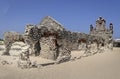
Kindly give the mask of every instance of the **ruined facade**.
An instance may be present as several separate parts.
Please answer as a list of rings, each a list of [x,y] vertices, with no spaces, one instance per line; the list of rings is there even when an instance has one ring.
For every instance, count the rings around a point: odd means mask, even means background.
[[[79,48],[77,47],[78,45],[78,40],[80,39],[84,39],[82,38],[87,39],[88,34],[77,32],[72,32],[68,30],[65,29],[63,25],[62,25],[54,19],[52,17],[48,16],[47,16],[44,18],[43,19],[38,26],[38,28],[40,28],[42,32],[43,33],[42,29],[46,28],[47,31],[45,32],[49,31],[47,32],[56,33],[57,34],[56,38],[57,40],[57,44],[60,45],[62,44],[63,45],[72,50]],[[44,34],[43,38],[45,36]]]
[[[65,29],[61,24],[51,17],[50,16],[46,16],[40,23],[39,25],[33,25],[31,24],[27,25],[24,33],[22,37],[26,43],[30,46],[31,51],[30,53],[35,55],[36,56],[40,56],[44,58],[55,60],[59,59],[58,60],[58,62],[62,60],[69,60],[71,56],[71,54],[70,56],[72,50],[77,50],[85,48],[86,50],[88,47],[88,45],[93,44],[95,45],[93,47],[93,49],[96,45],[98,47],[101,42],[103,43],[104,42],[108,43],[110,39],[112,39],[113,30],[113,26],[111,22],[110,25],[110,29],[107,29],[105,23],[106,25],[106,21],[101,17],[96,21],[96,28],[94,28],[91,24],[90,29],[90,34],[88,34],[77,32],[72,32]],[[9,38],[4,37],[7,39]],[[10,34],[6,35],[9,36],[9,35]],[[98,48],[94,49],[97,50],[97,49]],[[84,42],[84,46],[83,44]],[[93,43],[97,43],[95,44]],[[8,50],[7,52],[9,52]],[[106,41],[103,41],[104,40]]]
[[[38,26],[39,29],[41,29],[41,33],[44,33],[40,40],[41,51],[40,52],[40,56],[47,58],[51,57],[51,55],[53,55],[52,57],[55,57],[51,59],[56,59],[61,52],[64,52],[64,50],[59,52],[59,49],[63,48],[63,45],[65,50],[66,48],[71,51],[72,50],[78,50],[79,43],[77,42],[81,39],[87,39],[88,34],[83,33],[73,32],[67,30],[62,26],[64,25],[62,25],[54,19],[52,17],[48,16],[44,18]],[[54,42],[53,40],[54,38]]]
[[[105,43],[106,44],[110,42],[111,39],[112,41],[113,29],[113,25],[111,22],[109,25],[109,30],[106,26],[106,20],[104,18],[100,17],[99,17],[97,21],[96,19],[96,27],[93,27],[93,25],[90,25],[90,35],[99,36],[100,36],[104,39]]]
[[[64,50],[62,51],[59,51],[59,49],[67,49],[66,48],[70,51],[73,50],[77,50],[79,45],[78,40],[85,38],[86,40],[88,35],[84,33],[72,32],[67,30],[59,23],[54,19],[49,16],[48,16],[44,18],[39,25],[32,25],[30,24],[26,26],[26,30],[24,34],[26,38],[24,39],[27,40],[27,43],[28,41],[30,45],[31,43],[31,47],[33,51],[32,51],[33,53],[38,52],[39,52],[40,56],[45,58],[54,60],[57,59],[57,58],[61,52],[65,53],[64,52]],[[34,27],[36,27],[38,31],[36,31],[35,30]],[[40,44],[38,45],[35,47],[36,43],[37,44]],[[34,30],[35,32],[34,34]],[[36,36],[37,35],[39,36]],[[38,42],[39,40],[39,43]]]

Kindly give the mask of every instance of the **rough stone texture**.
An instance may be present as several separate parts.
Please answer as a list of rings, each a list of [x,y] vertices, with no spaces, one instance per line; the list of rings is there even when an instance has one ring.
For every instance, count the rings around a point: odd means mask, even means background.
[[[41,36],[40,32],[39,31],[41,30],[37,29],[39,28],[34,25],[27,25],[25,31],[24,36],[25,42],[29,45],[30,45],[31,54],[35,54],[33,55],[38,56],[40,53],[40,47],[39,40]]]
[[[113,24],[111,23],[110,22],[109,29],[106,28],[106,20],[104,18],[100,17],[99,17],[97,21],[96,19],[96,27],[94,28],[91,24],[90,27],[90,35],[99,36],[101,36],[104,40],[105,45],[107,45],[110,41],[112,39],[113,31]],[[111,41],[111,43],[112,43],[112,42]]]
[[[31,52],[30,50],[30,54],[39,55],[40,53],[40,46],[39,41],[41,34],[37,34],[39,33],[39,31],[38,27],[37,27],[33,25],[27,25],[25,31],[25,32],[26,33],[22,34],[15,32],[6,32],[4,33],[4,37],[5,51],[3,54],[4,55],[10,55],[9,52],[13,43],[16,42],[20,42],[18,41],[22,42],[27,43],[25,44],[29,45]]]
[[[88,35],[84,33],[72,32],[67,30],[59,23],[54,19],[49,16],[48,16],[44,18],[38,26],[38,27],[40,30],[42,38],[41,36],[40,41],[40,48],[41,46],[40,56],[45,58],[52,59],[56,59],[56,55],[57,57],[60,52],[59,50],[57,53],[57,50],[62,49],[59,47],[63,46],[67,49],[71,51],[72,50],[78,50],[78,44],[79,46],[78,41],[78,40],[83,39],[87,39],[87,37]],[[52,35],[53,36],[57,39],[55,39],[57,44],[55,48],[54,45],[55,47],[54,42],[54,40],[52,43],[50,39]],[[50,48],[53,48],[51,51]],[[64,48],[63,50],[65,50]]]
[[[18,63],[18,67],[22,68],[22,69],[26,68],[30,68],[31,64],[31,62],[29,58],[29,50],[27,50],[21,53],[20,54]]]
[[[24,42],[24,39],[22,34],[15,32],[5,32],[4,35],[4,39],[5,49],[5,53],[4,51],[3,55],[9,55],[9,52],[13,43],[17,41],[21,41]]]
[[[49,16],[48,16],[44,18],[38,26],[38,27],[40,30],[42,38],[41,36],[40,41],[40,48],[41,46],[40,56],[45,58],[52,59],[56,59],[59,53],[58,50],[59,50],[58,47],[62,45],[67,46],[65,47],[71,46],[67,44],[72,43],[68,40],[70,39],[70,35],[69,34],[69,38],[65,39],[66,36],[68,36],[68,34],[64,27],[59,23],[55,20]],[[64,34],[66,33],[67,35]],[[70,43],[65,43],[68,42]],[[71,32],[70,33],[71,35]]]
[[[30,24],[26,26],[25,32],[23,36],[25,41],[29,46],[30,44],[31,53],[35,54],[36,56],[40,55],[40,56],[45,58],[54,60],[58,58],[59,59],[60,54],[64,52],[66,54],[62,54],[65,55],[68,53],[63,51],[67,51],[82,49],[84,48],[84,50],[88,49],[89,43],[90,45],[90,50],[87,51],[90,51],[92,53],[96,52],[97,48],[99,48],[100,45],[98,44],[102,44],[102,46],[109,44],[109,42],[111,43],[113,31],[113,26],[111,22],[110,25],[110,29],[106,29],[105,25],[106,23],[106,22],[101,16],[96,22],[96,28],[94,28],[91,24],[90,27],[90,34],[81,33],[77,32],[72,32],[67,30],[59,23],[54,19],[49,16],[48,16],[44,18],[39,25],[32,25]],[[19,36],[15,35],[16,39],[19,40]],[[9,38],[12,42],[13,38],[12,37],[12,41],[11,38]],[[10,44],[5,43],[8,45],[11,45],[11,42]],[[96,46],[95,50],[93,50],[95,46]],[[8,46],[7,49],[10,49]],[[64,60],[64,55],[63,58]],[[62,51],[60,51],[61,49]],[[6,39],[6,36],[5,37]]]
[[[60,46],[62,47],[59,47],[58,51],[59,53],[58,57],[56,61],[56,65],[57,64],[64,62],[69,61],[71,57],[71,51],[65,47],[64,46]]]
[[[55,43],[56,38],[54,36],[51,36],[47,37],[42,37],[40,40],[41,51],[40,52],[40,56],[44,58],[55,60],[57,57],[57,52],[58,54],[57,50],[56,41]]]
[[[56,31],[60,30],[61,31],[65,30],[63,26],[58,22],[56,20],[49,16],[47,16],[44,18],[43,19],[38,26],[39,28],[44,27],[45,27],[49,30],[47,31],[51,31],[53,29]]]
[[[80,41],[82,40],[82,42],[85,42],[86,46],[89,41],[93,41],[97,40],[97,44],[101,42],[102,42],[102,37],[98,36],[91,35],[83,33],[73,32],[67,30],[59,23],[55,20],[49,16],[48,16],[44,18],[38,26],[37,24],[39,32],[37,38],[39,38],[40,45],[41,49],[40,52],[40,56],[45,58],[52,59],[56,59],[56,58],[60,52],[58,52],[56,51],[60,49],[60,46],[64,46],[66,48],[71,51],[72,50],[78,50],[79,48],[80,43],[81,45]],[[55,37],[51,39],[53,39],[55,38],[56,41],[51,41],[50,37],[51,38],[52,37],[50,36]],[[52,50],[49,48],[53,48]],[[32,25],[35,27],[37,26]],[[32,32],[31,35],[33,35]],[[56,44],[56,45],[54,44],[55,42]]]

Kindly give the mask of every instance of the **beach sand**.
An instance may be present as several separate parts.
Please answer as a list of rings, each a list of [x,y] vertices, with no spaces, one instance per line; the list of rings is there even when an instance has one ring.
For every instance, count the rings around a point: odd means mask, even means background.
[[[0,61],[5,60],[9,62],[9,64],[5,64],[5,65],[0,64],[0,79],[120,79],[120,48],[115,48],[112,50],[107,50],[103,53],[98,53],[94,55],[86,57],[83,57],[79,59],[77,59],[73,61],[69,61],[64,63],[51,65],[41,66],[43,67],[38,68],[22,69],[17,67],[18,56],[0,56]],[[31,58],[30,56],[30,60],[35,61],[40,64],[45,63],[54,62],[54,61],[41,58],[42,57],[36,57],[32,56]],[[72,57],[76,57],[81,55],[81,52],[79,51],[72,51]]]

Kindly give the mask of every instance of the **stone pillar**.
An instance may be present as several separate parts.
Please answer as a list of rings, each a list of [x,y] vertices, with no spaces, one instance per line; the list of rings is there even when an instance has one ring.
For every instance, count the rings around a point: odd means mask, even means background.
[[[42,37],[40,41],[41,48],[40,55],[42,57],[48,59],[55,60],[57,57],[57,52],[56,39],[54,36],[50,36],[46,37]]]

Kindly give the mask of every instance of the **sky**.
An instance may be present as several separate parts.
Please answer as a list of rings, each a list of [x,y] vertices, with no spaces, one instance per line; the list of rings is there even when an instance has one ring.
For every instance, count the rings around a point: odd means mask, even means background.
[[[120,38],[120,0],[0,0],[0,38],[3,38],[3,33],[7,31],[14,31],[18,32],[23,33],[27,24],[33,24],[38,25],[45,16],[50,16],[57,20],[59,22],[67,29],[71,31],[80,32],[89,33],[89,27],[91,23],[95,28],[95,21],[99,18],[97,17],[102,16],[106,21],[106,25],[107,29],[109,27],[109,23],[112,22],[114,27],[114,31],[113,38]]]

